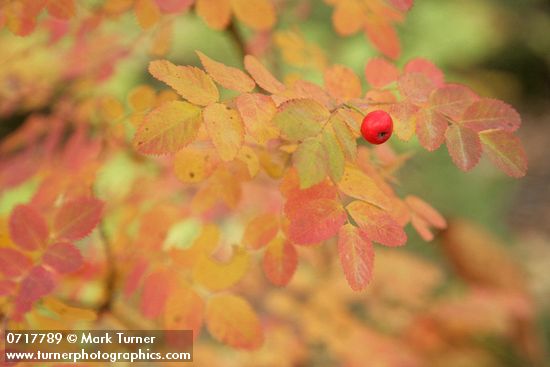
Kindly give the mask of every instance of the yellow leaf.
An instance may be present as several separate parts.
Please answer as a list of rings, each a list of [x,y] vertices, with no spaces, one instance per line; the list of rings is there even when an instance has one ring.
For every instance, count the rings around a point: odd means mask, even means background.
[[[251,249],[260,249],[269,243],[276,235],[279,229],[279,221],[277,216],[271,213],[264,213],[255,217],[247,224],[242,240],[243,245],[244,245]]]
[[[246,273],[249,267],[250,259],[249,253],[245,250],[235,246],[233,256],[229,262],[223,263],[212,259],[207,255],[203,254],[199,256],[198,260],[193,268],[193,280],[212,291],[218,291],[226,289],[238,283]]]
[[[102,115],[106,120],[115,121],[119,119],[123,116],[125,112],[124,108],[118,99],[111,96],[106,96],[101,98],[99,103],[100,105],[100,111]]]
[[[321,131],[323,125],[330,116],[330,113],[326,107],[311,99],[298,99],[288,101],[282,104],[272,122],[281,129],[281,134],[286,138],[292,141],[300,141],[308,138],[317,136]]]
[[[331,96],[337,100],[342,102],[361,97],[362,91],[361,83],[358,77],[350,68],[339,65],[335,65],[324,70],[324,81],[325,87]]]
[[[197,50],[196,52],[200,59],[203,66],[208,73],[217,83],[226,88],[240,92],[249,92],[255,87],[255,83],[250,77],[240,70],[236,68],[227,66],[210,58],[201,52]]]
[[[193,242],[191,248],[187,249],[179,249],[175,248],[170,250],[170,255],[172,259],[178,266],[186,268],[194,265],[199,257],[203,254],[209,256],[218,245],[220,234],[218,227],[213,224],[206,224],[202,229],[200,234]]]
[[[152,56],[156,57],[160,57],[166,55],[169,51],[172,44],[174,28],[172,20],[168,22],[163,22],[156,31],[153,37],[151,47],[149,52]]]
[[[175,156],[173,165],[174,173],[179,180],[185,183],[195,183],[203,181],[206,176],[206,171],[208,158],[208,154],[205,152],[196,148],[186,147],[178,152]]]
[[[209,299],[206,310],[206,321],[208,329],[211,335],[218,340],[234,348],[251,349],[258,349],[263,343],[264,337],[259,318],[248,302],[240,297],[233,295],[216,295]]]
[[[198,105],[205,106],[218,100],[219,96],[218,90],[210,77],[203,71],[195,67],[187,66],[177,66],[166,60],[156,60],[149,63],[149,72],[157,79],[165,83],[174,89],[184,98],[190,102]]]
[[[230,21],[231,17],[231,11],[230,0],[196,0],[196,11],[198,15],[202,18],[209,27],[218,30],[222,30],[226,28]]]
[[[164,324],[164,328],[168,330],[193,330],[193,339],[197,338],[200,332],[203,323],[204,305],[204,301],[194,290],[187,286],[182,286],[170,294],[167,300],[163,316]]]
[[[140,126],[135,135],[133,142],[137,150],[146,154],[159,154],[174,153],[193,141],[197,134],[201,122],[200,118],[201,114],[200,108],[189,103],[180,101],[171,101],[150,112],[145,119],[144,123]]]
[[[300,189],[306,189],[324,180],[327,174],[327,153],[324,147],[318,139],[311,138],[301,143],[293,156],[293,161],[298,173],[300,181]]]
[[[323,131],[323,138],[322,143],[327,155],[327,162],[328,172],[330,176],[334,182],[338,182],[342,177],[344,170],[344,154],[340,145],[333,130],[330,125]]]
[[[146,85],[139,85],[130,92],[128,96],[128,101],[131,107],[136,111],[143,111],[153,107],[156,98],[155,91],[150,86]]]
[[[247,133],[260,144],[265,146],[269,140],[277,138],[279,134],[278,128],[272,123],[273,118],[277,110],[273,100],[268,96],[260,94],[250,94],[246,93],[237,97],[236,105],[240,115],[246,127]]]
[[[357,168],[349,164],[345,167],[343,176],[337,185],[340,190],[347,195],[354,198],[363,200],[385,209],[391,208],[391,201],[387,195],[381,190],[373,179]]]
[[[236,157],[243,143],[244,137],[244,128],[243,123],[237,111],[223,104],[218,103],[214,103],[209,105],[205,108],[203,113],[205,125],[209,135],[220,157],[224,161],[231,161]]]
[[[251,178],[255,177],[259,172],[260,164],[258,156],[253,149],[247,146],[243,146],[239,152],[238,157],[239,160],[246,164],[249,174]]]
[[[272,28],[276,20],[275,10],[273,4],[268,0],[231,0],[231,6],[237,18],[252,29],[259,31],[264,31]]]
[[[58,315],[63,320],[86,321],[93,321],[97,319],[97,315],[95,311],[90,309],[81,308],[75,307],[70,306],[62,302],[58,299],[52,296],[42,298],[42,302],[44,306]]]
[[[273,94],[280,93],[284,91],[285,87],[282,83],[273,76],[265,66],[261,64],[259,60],[255,57],[251,55],[246,55],[244,59],[245,68],[250,74],[258,85],[263,89]]]

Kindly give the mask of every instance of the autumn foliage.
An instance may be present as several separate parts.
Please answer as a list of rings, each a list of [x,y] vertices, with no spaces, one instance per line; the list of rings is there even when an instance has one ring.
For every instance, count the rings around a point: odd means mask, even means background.
[[[517,112],[505,102],[478,95],[465,85],[446,82],[443,72],[427,59],[415,58],[398,67],[394,62],[401,50],[397,29],[413,6],[413,0],[328,0],[317,5],[331,7],[333,30],[342,37],[365,33],[365,47],[373,46],[382,55],[365,61],[361,74],[346,65],[332,64],[319,46],[306,41],[297,29],[279,29],[278,20],[286,6],[284,1],[256,0],[107,0],[85,5],[73,0],[13,0],[0,2],[1,49],[15,48],[13,59],[5,63],[0,72],[1,89],[0,117],[24,116],[21,126],[0,142],[0,189],[6,192],[24,184],[29,193],[0,218],[0,312],[8,325],[21,328],[119,327],[193,330],[198,365],[224,365],[214,352],[221,342],[235,349],[255,350],[263,365],[297,365],[308,360],[308,342],[328,345],[330,356],[348,366],[364,366],[365,354],[373,358],[371,365],[420,366],[447,358],[449,340],[462,340],[463,353],[476,357],[481,351],[470,339],[478,329],[512,337],[511,318],[527,328],[532,322],[530,299],[522,283],[509,294],[477,264],[464,260],[471,249],[447,247],[465,279],[482,278],[487,285],[482,289],[475,283],[461,300],[446,296],[433,301],[433,292],[442,284],[443,270],[396,247],[406,246],[409,226],[427,242],[448,225],[446,219],[423,198],[398,190],[398,172],[418,145],[430,152],[445,144],[452,162],[462,171],[472,170],[484,155],[506,175],[518,178],[527,174],[526,156],[516,132],[522,123]],[[175,39],[175,24],[195,15],[209,28],[232,35],[243,52],[240,68],[200,51],[186,57],[194,64],[182,64],[168,56]],[[126,100],[94,89],[116,74],[118,64],[146,51],[148,81],[126,91]],[[361,140],[360,125],[364,115],[373,110],[385,110],[394,120],[394,135],[408,150],[395,150],[391,140],[377,149]],[[323,82],[318,85],[299,74],[282,75],[269,54],[279,52],[281,63],[320,71]],[[138,36],[129,43],[109,31],[109,26],[126,16],[133,17]],[[45,35],[26,51],[13,46],[20,40],[17,36]],[[373,321],[344,311],[364,301]],[[470,226],[462,223],[446,234],[446,244],[457,240]],[[241,365],[253,365],[250,355],[234,353]],[[57,65],[48,71],[27,67],[42,62]],[[269,353],[289,358],[283,362],[270,360]],[[505,300],[497,310],[490,301],[497,298]],[[376,331],[386,322],[387,334]],[[49,73],[42,85],[39,76]],[[367,351],[350,346],[366,345]],[[217,343],[201,335],[207,332]]]

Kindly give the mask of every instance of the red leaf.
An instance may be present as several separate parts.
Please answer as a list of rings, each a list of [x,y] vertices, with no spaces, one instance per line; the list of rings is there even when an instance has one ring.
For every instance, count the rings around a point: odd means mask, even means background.
[[[416,133],[421,145],[430,151],[434,151],[442,144],[445,139],[445,134],[448,124],[445,118],[440,114],[430,109],[424,109],[416,114]]]
[[[148,259],[140,259],[135,261],[132,268],[127,277],[123,292],[126,297],[131,296],[135,292],[138,287],[143,276],[148,267],[149,263]]]
[[[101,218],[104,206],[103,202],[97,199],[89,197],[82,197],[65,202],[55,215],[53,225],[55,237],[59,240],[63,239],[71,241],[78,240],[90,234],[93,229],[97,226]]]
[[[14,278],[19,276],[27,272],[27,270],[31,268],[33,264],[32,260],[21,252],[15,249],[7,248],[0,248],[0,271],[5,277],[10,278]]]
[[[291,279],[296,269],[298,261],[298,254],[291,242],[281,237],[277,237],[270,242],[265,251],[263,259],[263,268],[266,275],[270,282],[278,286],[285,286]]]
[[[340,228],[338,238],[338,251],[341,265],[347,280],[350,286],[353,290],[358,291],[365,289],[372,277],[372,273],[374,261],[374,250],[371,241],[364,235],[360,229],[351,224],[347,224]]]
[[[372,87],[377,88],[381,88],[397,80],[399,76],[399,71],[396,66],[382,58],[374,58],[369,60],[369,61],[365,67],[365,76],[367,81]]]
[[[414,0],[390,0],[390,2],[393,6],[402,11],[407,11],[413,6]]]
[[[79,269],[83,264],[83,259],[79,250],[72,243],[66,242],[60,242],[54,244],[47,249],[43,257],[43,263],[49,266],[60,273],[70,273]]]
[[[517,130],[521,124],[521,119],[518,113],[509,105],[501,101],[493,99],[483,98],[471,105],[465,112],[461,120],[463,125],[475,131],[481,131],[493,129],[500,129],[511,132]]]
[[[171,290],[171,279],[173,279],[173,274],[165,271],[158,271],[149,275],[148,275],[144,282],[141,298],[140,308],[141,312],[146,318],[153,319],[159,316],[163,313],[166,303],[166,302]]]
[[[17,283],[13,281],[6,279],[2,279],[4,280],[0,280],[0,297],[6,296],[12,294],[15,290],[17,287]]]
[[[367,203],[360,201],[354,201],[346,207],[347,210],[367,238],[375,242],[388,246],[400,246],[406,244],[407,237],[403,229],[395,219],[385,211]]]
[[[38,266],[33,268],[21,282],[19,292],[15,304],[17,314],[22,314],[30,310],[34,302],[53,291],[56,283],[53,274],[42,266]]]
[[[498,167],[510,176],[518,178],[524,176],[527,170],[527,157],[520,140],[510,132],[499,130],[488,130],[480,133],[480,137],[483,144],[484,150],[487,154],[490,160]]]
[[[435,88],[433,81],[423,74],[415,72],[416,73],[407,73],[403,75],[399,78],[398,85],[401,95],[407,99],[411,102],[417,104],[425,103],[428,99],[431,93]]]
[[[12,212],[9,221],[9,229],[11,238],[17,245],[23,249],[32,251],[44,246],[45,246],[48,240],[48,228],[45,220],[40,213],[31,206],[27,205],[18,205]]]
[[[460,126],[457,124],[452,124],[447,130],[445,135],[447,148],[452,159],[456,166],[465,171],[472,169],[479,161],[482,150],[481,141],[478,133],[465,127]]]
[[[443,86],[444,82],[444,75],[442,71],[434,64],[430,61],[422,58],[416,58],[411,60],[405,65],[404,70],[405,73],[420,73],[430,79],[434,86],[439,87]]]

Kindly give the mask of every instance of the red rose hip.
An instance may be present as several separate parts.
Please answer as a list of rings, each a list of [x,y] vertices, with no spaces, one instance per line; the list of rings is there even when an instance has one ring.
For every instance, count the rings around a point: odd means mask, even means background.
[[[393,121],[391,117],[387,112],[380,110],[376,110],[367,114],[364,118],[361,127],[361,133],[364,138],[369,142],[373,144],[381,144],[387,141],[391,137],[393,130]]]

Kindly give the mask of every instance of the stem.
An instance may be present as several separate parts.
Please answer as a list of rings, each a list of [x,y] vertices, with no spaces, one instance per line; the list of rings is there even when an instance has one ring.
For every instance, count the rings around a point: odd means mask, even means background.
[[[97,308],[99,314],[105,313],[111,311],[114,302],[114,298],[116,278],[116,271],[114,257],[112,250],[111,245],[109,241],[105,229],[103,221],[100,225],[99,230],[100,235],[104,249],[107,267],[107,272],[105,280],[105,298],[101,304]]]

